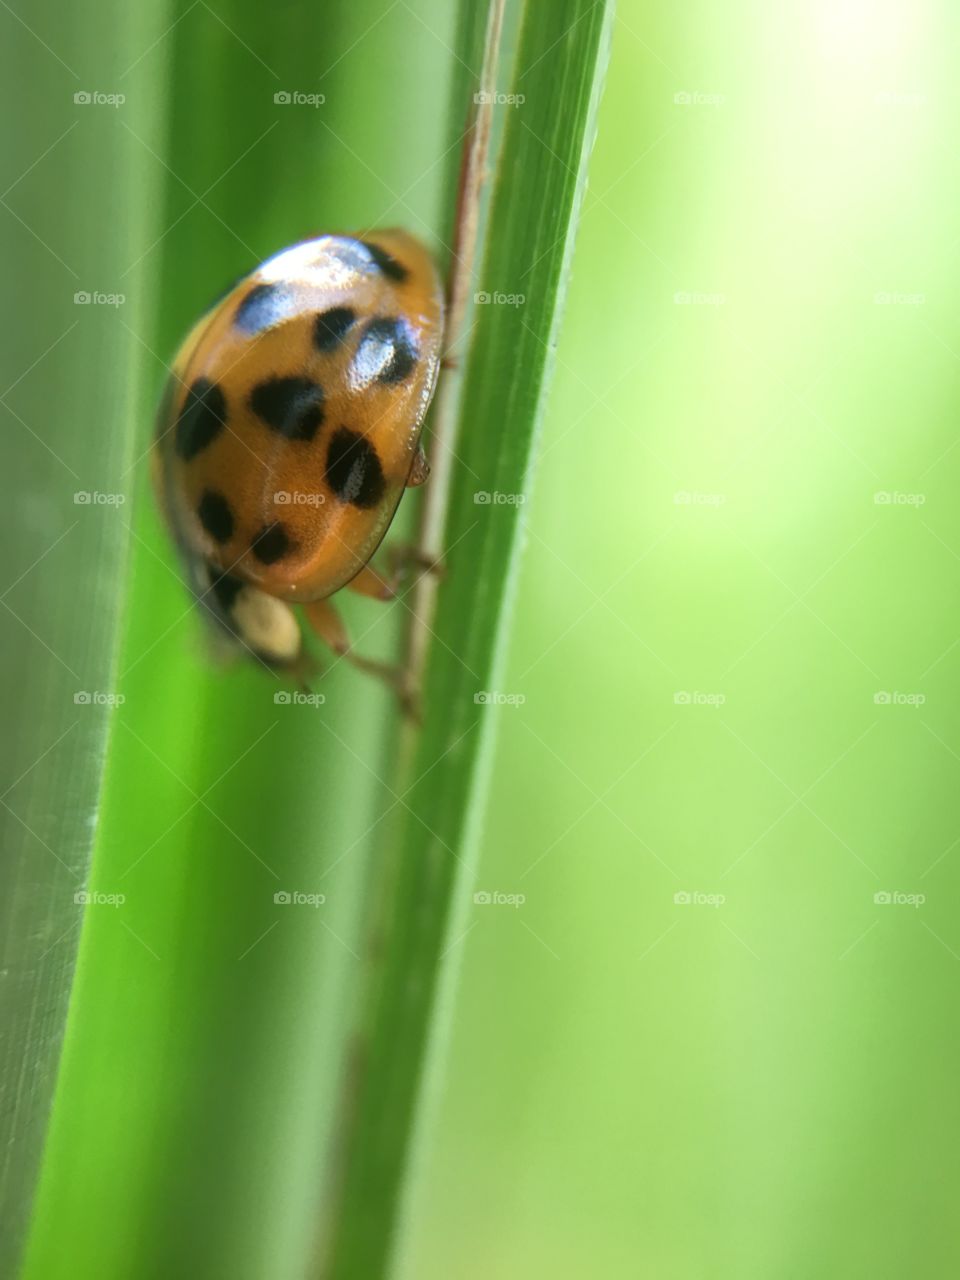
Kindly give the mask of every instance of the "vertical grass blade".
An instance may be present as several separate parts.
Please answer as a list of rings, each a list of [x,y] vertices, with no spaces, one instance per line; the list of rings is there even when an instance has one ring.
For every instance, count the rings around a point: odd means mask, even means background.
[[[34,1192],[60,1053],[84,905],[75,897],[85,889],[115,709],[117,655],[125,603],[132,489],[128,478],[144,381],[137,345],[125,325],[137,327],[151,305],[149,282],[123,277],[142,243],[156,234],[158,178],[153,160],[126,129],[157,145],[163,94],[132,91],[126,73],[169,23],[166,3],[142,7],[104,0],[95,13],[61,2],[40,8],[4,6],[0,13],[5,111],[0,232],[4,238],[4,339],[0,346],[0,411],[3,417],[5,499],[0,624],[3,634],[0,837],[3,849],[4,892],[0,898],[0,1221],[0,1274],[9,1275],[20,1251]]]
[[[145,100],[170,87],[166,137],[121,135],[159,188],[157,229],[136,231],[134,258],[162,301],[156,312],[110,328],[128,343],[143,382],[128,425],[136,433],[140,500],[133,521],[132,595],[120,655],[120,707],[94,852],[90,887],[125,901],[87,913],[23,1280],[126,1280],[131,1276],[251,1276],[298,1280],[307,1272],[321,1221],[353,986],[368,851],[388,797],[375,764],[396,709],[389,693],[340,665],[323,677],[321,707],[274,703],[284,686],[259,669],[220,670],[210,663],[171,548],[144,482],[152,416],[175,344],[202,308],[259,260],[312,232],[402,223],[429,239],[438,195],[448,37],[443,0],[387,8],[377,1],[280,11],[238,0],[211,6],[180,0],[130,79]],[[387,653],[401,614],[359,599],[351,620],[366,652]],[[325,899],[316,907],[274,901],[279,892]],[[324,98],[318,105],[288,100],[295,94]],[[106,239],[107,217],[86,238]]]
[[[387,1275],[411,1181],[412,1159],[431,1089],[428,1082],[443,1044],[444,998],[454,977],[457,944],[466,929],[472,867],[482,818],[485,768],[499,707],[477,699],[496,686],[522,527],[518,496],[529,491],[533,452],[590,146],[612,7],[600,0],[566,0],[556,4],[523,6],[516,62],[500,109],[506,112],[479,287],[483,295],[524,295],[524,305],[477,305],[470,322],[476,326],[465,372],[462,419],[447,527],[447,574],[434,619],[425,686],[426,717],[409,772],[400,787],[399,823],[382,880],[382,906],[362,1062],[355,1083],[355,1125],[349,1148],[341,1214],[326,1273],[335,1280]],[[508,502],[478,500],[495,494],[512,495]]]

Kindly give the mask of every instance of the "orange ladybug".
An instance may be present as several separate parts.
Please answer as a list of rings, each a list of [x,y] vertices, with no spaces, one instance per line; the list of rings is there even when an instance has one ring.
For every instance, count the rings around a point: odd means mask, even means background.
[[[321,235],[276,253],[231,289],[194,327],[177,353],[158,421],[153,468],[160,501],[186,564],[195,593],[220,627],[261,661],[303,676],[301,632],[291,605],[302,605],[310,625],[335,651],[362,668],[391,676],[391,669],[356,656],[329,596],[344,587],[385,600],[394,595],[401,567],[385,577],[370,562],[390,524],[405,487],[423,483],[429,471],[419,436],[437,383],[444,336],[444,292],[434,264],[424,245],[403,230],[389,230],[363,235]]]

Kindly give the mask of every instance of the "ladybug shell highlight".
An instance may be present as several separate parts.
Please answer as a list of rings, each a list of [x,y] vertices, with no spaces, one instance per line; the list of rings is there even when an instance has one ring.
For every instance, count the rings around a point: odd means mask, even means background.
[[[369,561],[390,524],[416,458],[421,428],[438,377],[443,335],[443,289],[429,253],[414,237],[396,229],[362,236],[323,235],[279,252],[238,283],[194,328],[176,356],[158,424],[155,470],[161,501],[187,560],[210,565],[210,578],[223,574],[285,601],[319,601],[344,586]]]

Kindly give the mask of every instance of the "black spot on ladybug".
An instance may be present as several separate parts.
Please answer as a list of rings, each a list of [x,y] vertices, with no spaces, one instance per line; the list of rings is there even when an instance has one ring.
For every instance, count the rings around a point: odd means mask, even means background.
[[[234,528],[234,520],[230,505],[222,494],[212,490],[207,490],[203,494],[198,505],[197,514],[205,530],[219,543],[225,543],[231,538]]]
[[[327,453],[326,478],[332,490],[341,501],[363,509],[375,507],[382,499],[386,486],[382,467],[375,449],[364,436],[345,428],[339,428],[331,438]]]
[[[290,551],[294,545],[281,524],[277,522],[273,522],[260,530],[252,542],[251,549],[255,557],[262,563],[268,565],[275,563]]]
[[[366,383],[375,381],[386,384],[398,383],[408,377],[416,365],[419,353],[413,332],[405,320],[394,318],[381,318],[372,321],[367,327],[358,347],[354,363],[354,369],[360,381]]]
[[[388,252],[371,242],[359,241],[369,254],[375,264],[384,275],[398,283],[402,283],[406,281],[409,275],[408,269]]]
[[[234,316],[234,325],[243,332],[253,335],[262,332],[283,319],[289,314],[294,298],[290,290],[281,283],[261,283],[254,286],[241,301]]]
[[[220,386],[201,376],[191,385],[175,427],[175,441],[177,453],[183,460],[188,461],[207,448],[225,427],[227,416],[226,399]]]
[[[210,589],[219,607],[223,612],[228,613],[235,603],[238,595],[244,585],[243,581],[224,573],[218,574],[211,566],[210,571],[211,576]]]
[[[321,385],[308,379],[299,377],[272,378],[255,386],[250,395],[250,407],[272,430],[290,440],[311,441],[323,421],[324,394]]]
[[[343,340],[356,318],[355,312],[345,306],[328,310],[316,316],[314,326],[314,344],[318,350],[325,352],[335,349]]]

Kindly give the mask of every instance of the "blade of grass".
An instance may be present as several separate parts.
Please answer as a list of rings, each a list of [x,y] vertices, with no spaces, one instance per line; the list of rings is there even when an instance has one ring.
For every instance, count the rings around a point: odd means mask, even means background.
[[[162,97],[132,94],[123,74],[169,25],[165,2],[145,8],[104,0],[95,18],[65,2],[17,15],[8,5],[1,16],[7,96],[1,222],[5,245],[5,333],[0,349],[0,396],[6,421],[4,580],[0,589],[4,660],[0,673],[5,718],[0,835],[4,851],[4,891],[0,901],[0,1027],[3,1039],[0,1054],[0,1274],[10,1275],[20,1252],[35,1185],[59,1059],[84,908],[74,897],[85,885],[115,713],[118,653],[128,578],[130,486],[125,474],[134,450],[137,405],[144,382],[137,344],[117,319],[136,327],[150,306],[150,293],[120,280],[142,241],[158,231],[156,166],[124,126],[156,145]],[[90,98],[94,91],[127,97],[121,104]],[[126,295],[114,306],[105,295]]]
[[[411,1174],[442,1051],[458,948],[469,928],[465,913],[482,814],[485,779],[498,706],[477,704],[476,695],[496,688],[522,529],[519,503],[476,503],[476,493],[528,494],[534,446],[593,131],[612,8],[601,0],[565,0],[550,6],[524,5],[511,93],[518,102],[506,119],[479,287],[484,291],[526,295],[526,307],[486,306],[475,313],[476,332],[465,371],[458,455],[447,522],[447,573],[434,618],[420,621],[433,632],[425,678],[425,721],[403,786],[404,810],[382,878],[382,897],[361,1062],[353,1085],[355,1117],[344,1180],[342,1214],[331,1244],[326,1274],[334,1280],[386,1276],[410,1193]]]
[[[323,706],[276,706],[277,683],[259,669],[220,671],[210,666],[170,548],[145,488],[141,458],[130,621],[121,650],[123,705],[94,854],[93,885],[126,896],[123,907],[92,912],[86,925],[25,1277],[36,1280],[192,1275],[302,1277],[323,1209],[328,1155],[352,993],[359,911],[371,834],[392,799],[373,765],[395,710],[389,694],[338,665],[323,678]],[[241,2],[208,7],[181,0],[169,46],[172,107],[169,138],[152,161],[166,185],[160,238],[141,236],[142,272],[163,283],[160,325],[137,326],[140,360],[152,385],[136,406],[139,454],[149,440],[153,407],[177,340],[203,305],[260,258],[316,230],[403,223],[427,235],[439,174],[409,190],[442,151],[443,115],[418,84],[442,94],[448,55],[441,39],[425,43],[420,14],[446,37],[443,0],[389,8],[373,0],[333,8],[273,10]],[[322,107],[274,103],[275,92],[324,93]],[[277,891],[325,895],[322,907],[276,904]],[[376,636],[361,643],[383,649],[399,619],[388,610]],[[378,606],[358,600],[357,632],[369,629]],[[151,89],[148,58],[133,78],[144,94]]]

